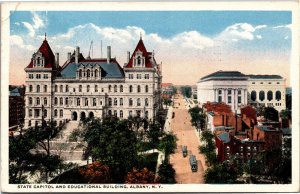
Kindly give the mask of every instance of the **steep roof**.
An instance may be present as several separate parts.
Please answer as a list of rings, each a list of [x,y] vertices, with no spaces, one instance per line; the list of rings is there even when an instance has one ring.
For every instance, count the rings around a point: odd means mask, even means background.
[[[143,42],[142,39],[140,39],[130,59],[128,63],[125,67],[127,68],[131,68],[133,67],[133,63],[134,57],[138,51],[142,52],[142,56],[145,57],[145,67],[148,68],[153,68],[153,65],[151,61],[152,52],[147,52],[147,51]]]
[[[99,65],[101,68],[101,77],[106,78],[122,78],[124,77],[124,73],[122,69],[118,63],[115,59],[111,59],[110,64],[109,62],[108,64],[106,59],[91,59],[87,60],[82,60],[77,64],[73,62],[69,63],[66,65],[65,65],[60,74],[61,74],[61,77],[66,78],[76,78],[76,72],[78,67],[82,65],[87,66],[93,66]]]
[[[45,63],[44,68],[56,68],[55,63],[55,57],[50,46],[49,45],[46,39],[45,39],[40,47],[37,52],[41,52],[43,57],[45,58]],[[27,67],[25,68],[33,68],[33,59],[31,59],[31,61]]]

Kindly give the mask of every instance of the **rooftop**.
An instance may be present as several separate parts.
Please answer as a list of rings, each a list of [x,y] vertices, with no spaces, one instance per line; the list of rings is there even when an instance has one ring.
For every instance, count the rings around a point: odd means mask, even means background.
[[[245,79],[246,79],[246,78],[245,74],[242,73],[238,71],[220,71],[222,70],[215,72],[201,78],[200,80],[205,80],[214,78],[215,79],[232,79],[237,78],[242,79],[240,78]]]
[[[9,95],[10,97],[17,96],[21,96],[21,95],[18,88],[14,88],[14,89],[10,91]]]
[[[271,126],[261,125],[262,126],[257,125],[256,127],[260,130],[269,132],[274,131],[280,131],[275,128]]]
[[[279,75],[255,75],[249,74],[251,75],[246,75],[249,77],[253,79],[281,79],[283,78]]]
[[[225,143],[229,143],[230,142],[230,138],[229,133],[225,132],[217,136],[219,139]]]

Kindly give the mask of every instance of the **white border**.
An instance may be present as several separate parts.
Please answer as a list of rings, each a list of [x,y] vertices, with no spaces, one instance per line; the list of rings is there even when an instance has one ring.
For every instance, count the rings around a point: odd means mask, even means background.
[[[219,1],[215,2],[88,2],[36,2],[6,3],[2,4],[1,9],[1,104],[1,190],[5,192],[100,192],[158,192],[295,192],[299,191],[299,98],[299,7],[299,3],[295,1],[287,1],[249,2],[232,2]],[[208,184],[203,185],[191,184],[161,185],[163,188],[150,189],[94,189],[52,189],[36,188],[26,189],[17,189],[18,185],[8,184],[8,99],[9,71],[9,34],[10,30],[9,21],[9,14],[11,10],[26,11],[77,11],[81,10],[88,11],[99,11],[103,10],[120,11],[129,11],[133,10],[144,11],[156,11],[179,10],[183,11],[208,10],[235,10],[244,11],[242,10],[272,11],[276,10],[281,11],[292,11],[292,39],[291,70],[290,74],[293,98],[292,104],[293,108],[292,118],[293,118],[292,136],[293,140],[292,149],[293,162],[292,171],[292,184],[282,185],[278,184],[270,185],[256,185],[252,184],[244,185],[228,185],[216,184],[212,185]]]

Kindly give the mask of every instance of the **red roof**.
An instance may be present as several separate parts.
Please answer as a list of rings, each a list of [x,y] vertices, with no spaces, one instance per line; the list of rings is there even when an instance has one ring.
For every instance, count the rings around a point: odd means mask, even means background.
[[[43,67],[48,68],[53,68],[57,67],[55,65],[55,57],[46,39],[45,39],[42,44],[38,50],[38,52],[41,52],[43,57],[45,57],[45,66]],[[27,67],[28,68],[32,68],[33,66],[33,60],[31,60],[31,61]]]
[[[223,114],[223,113],[232,114],[231,107],[228,105],[224,103],[214,103],[208,102],[204,104],[204,108],[205,108],[207,112],[211,112]]]
[[[152,52],[147,52],[147,51],[142,40],[143,39],[140,39],[130,59],[127,65],[126,64],[126,68],[131,68],[133,67],[133,63],[134,57],[135,56],[137,51],[143,52],[142,53],[143,57],[145,57],[145,67],[148,68],[152,68],[153,66],[151,60],[151,58]]]

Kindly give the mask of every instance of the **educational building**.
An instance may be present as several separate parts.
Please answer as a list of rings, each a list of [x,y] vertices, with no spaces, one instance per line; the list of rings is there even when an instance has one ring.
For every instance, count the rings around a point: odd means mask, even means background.
[[[97,117],[101,118],[113,115],[122,119],[131,116],[139,116],[153,120],[156,116],[162,105],[161,98],[161,83],[162,77],[160,65],[156,63],[154,56],[154,52],[148,52],[145,47],[142,39],[140,39],[133,53],[127,52],[127,61],[123,67],[120,66],[116,59],[111,57],[111,47],[107,46],[107,58],[84,58],[78,46],[72,54],[68,52],[68,59],[61,67],[59,64],[59,54],[54,55],[45,37],[45,39],[39,49],[33,54],[29,65],[25,68],[26,74],[26,89],[25,128],[28,127],[41,124],[43,120],[47,121],[54,120],[58,123],[68,120],[79,121],[89,117]]]

